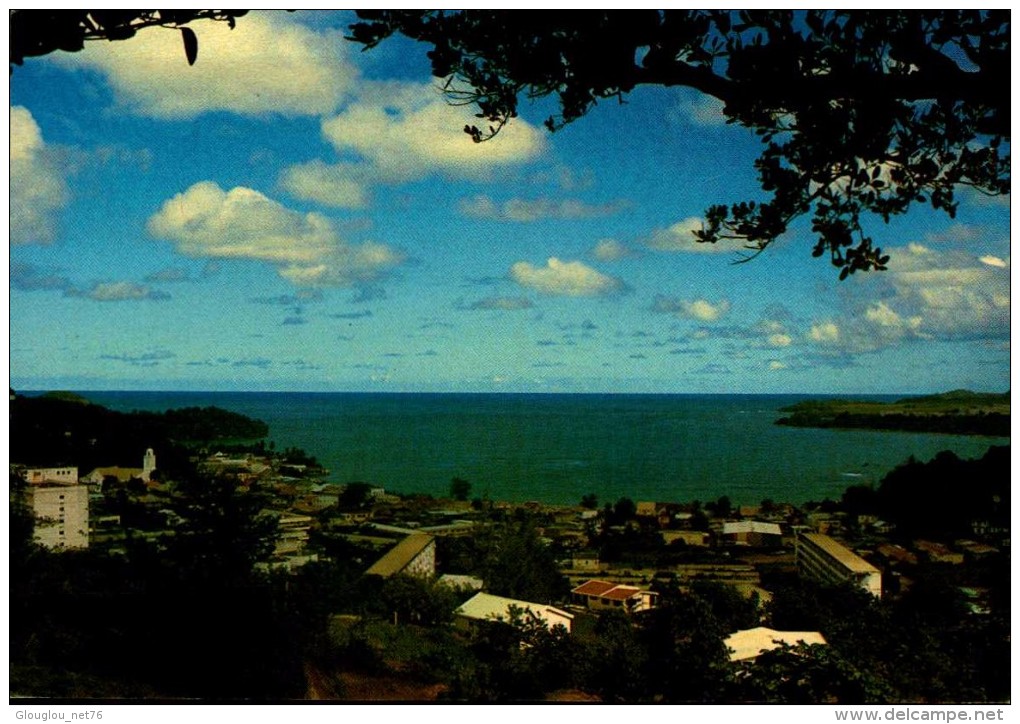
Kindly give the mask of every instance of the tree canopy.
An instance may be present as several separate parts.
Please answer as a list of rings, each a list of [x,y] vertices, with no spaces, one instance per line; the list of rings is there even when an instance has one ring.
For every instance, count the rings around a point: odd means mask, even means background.
[[[764,147],[755,164],[763,198],[709,206],[695,238],[703,243],[740,240],[753,258],[786,232],[795,220],[809,215],[815,240],[813,255],[828,257],[843,279],[853,272],[886,268],[889,259],[864,228],[867,216],[887,221],[920,203],[955,216],[960,186],[993,196],[1010,192],[1010,15],[1008,10],[855,11],[851,10],[474,11],[361,11],[349,37],[369,49],[397,34],[429,44],[431,65],[453,103],[477,105],[480,123],[463,129],[478,143],[487,139],[518,114],[520,99],[555,98],[560,111],[545,121],[551,131],[584,117],[600,100],[622,100],[639,86],[687,87],[721,100],[727,122],[747,127],[760,137]],[[186,24],[202,18],[233,23],[246,11],[198,10],[194,11],[11,11],[10,62],[20,65],[26,57],[82,49],[86,40],[124,40],[149,25],[180,29],[188,63],[197,59],[197,40]]]
[[[765,249],[799,217],[811,214],[815,257],[827,254],[843,278],[856,271],[885,268],[888,258],[865,231],[861,217],[871,213],[886,221],[918,202],[954,215],[958,204],[954,191],[963,185],[991,195],[1009,192],[1009,11],[960,10],[906,11],[700,11],[696,10],[547,12],[495,11],[359,11],[362,22],[352,25],[352,38],[370,48],[397,33],[429,44],[433,75],[447,79],[445,87],[453,102],[477,104],[482,125],[464,128],[478,142],[491,137],[518,114],[520,98],[555,97],[560,113],[545,120],[551,131],[585,116],[601,99],[621,99],[640,85],[686,86],[722,100],[727,122],[751,128],[765,145],[755,165],[765,199],[710,206],[697,239],[708,244],[724,239],[742,240],[753,255]]]

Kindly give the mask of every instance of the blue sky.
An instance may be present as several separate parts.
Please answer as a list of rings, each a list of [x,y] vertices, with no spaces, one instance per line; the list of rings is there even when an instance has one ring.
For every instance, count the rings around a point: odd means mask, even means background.
[[[803,223],[749,264],[734,264],[736,249],[695,245],[689,235],[708,205],[760,197],[752,169],[760,143],[745,129],[725,125],[717,104],[682,89],[642,88],[552,135],[540,123],[554,109],[539,101],[489,143],[475,144],[461,130],[472,110],[447,105],[430,76],[424,47],[396,40],[367,53],[342,39],[348,14],[308,12],[246,15],[232,32],[222,23],[197,23],[199,61],[188,68],[177,31],[153,28],[124,43],[90,42],[84,52],[30,59],[10,76],[11,132],[10,376],[15,389],[178,389],[209,390],[890,393],[1009,388],[1009,202],[964,194],[956,220],[921,208],[887,225],[873,218],[867,231],[892,255],[890,271],[837,280],[836,269],[810,255],[812,239]]]

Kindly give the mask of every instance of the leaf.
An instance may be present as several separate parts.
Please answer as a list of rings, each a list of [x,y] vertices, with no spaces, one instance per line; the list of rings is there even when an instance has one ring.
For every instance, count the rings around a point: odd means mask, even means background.
[[[182,35],[186,57],[189,65],[194,65],[197,58],[198,47],[197,38],[193,30],[185,27],[180,28]]]

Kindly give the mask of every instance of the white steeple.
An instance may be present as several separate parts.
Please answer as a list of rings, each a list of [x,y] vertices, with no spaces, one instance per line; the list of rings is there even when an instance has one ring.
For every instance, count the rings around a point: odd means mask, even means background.
[[[156,469],[156,459],[155,454],[152,448],[148,448],[145,453],[143,463],[142,479],[148,481],[152,471]]]

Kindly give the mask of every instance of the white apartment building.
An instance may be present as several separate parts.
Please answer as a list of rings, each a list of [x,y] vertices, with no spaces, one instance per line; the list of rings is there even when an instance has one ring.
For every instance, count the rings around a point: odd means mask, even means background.
[[[835,584],[851,582],[880,599],[882,593],[881,572],[875,567],[843,545],[826,535],[817,533],[802,533],[797,537],[796,554],[797,569],[801,574],[818,581]]]
[[[25,478],[28,483],[25,500],[35,517],[35,540],[43,546],[54,549],[88,548],[89,512],[88,487],[78,483],[77,467],[31,468],[25,470]]]

